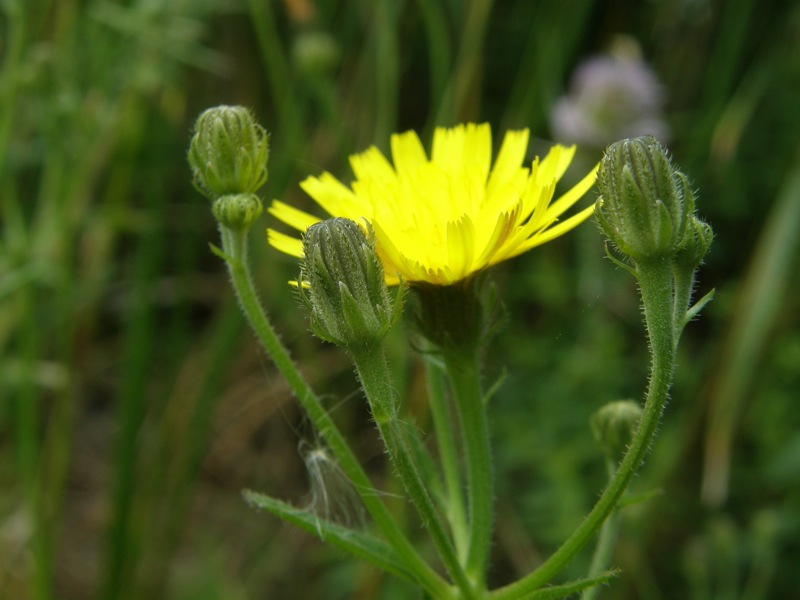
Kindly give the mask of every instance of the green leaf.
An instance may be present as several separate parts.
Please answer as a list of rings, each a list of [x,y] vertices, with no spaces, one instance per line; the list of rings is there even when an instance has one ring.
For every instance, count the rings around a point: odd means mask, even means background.
[[[714,298],[715,293],[715,289],[713,289],[704,296],[687,311],[684,320],[683,327],[687,324],[698,315],[701,310]]]
[[[412,583],[419,585],[404,564],[402,560],[389,545],[369,534],[327,521],[307,511],[300,509],[280,500],[249,490],[243,490],[243,497],[249,505],[269,511],[276,516],[317,536],[324,542],[329,542],[333,545],[385,571]]]
[[[606,584],[610,581],[618,576],[619,570],[611,570],[594,577],[576,580],[565,584],[547,587],[527,594],[523,596],[518,596],[519,600],[556,600],[568,597],[582,591],[598,585]]]

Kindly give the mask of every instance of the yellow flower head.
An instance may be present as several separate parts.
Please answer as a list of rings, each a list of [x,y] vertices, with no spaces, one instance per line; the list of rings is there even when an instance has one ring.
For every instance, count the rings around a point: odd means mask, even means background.
[[[593,205],[562,221],[558,218],[582,197],[594,183],[594,170],[564,195],[552,202],[556,184],[571,162],[575,149],[555,145],[542,160],[535,158],[529,169],[523,166],[528,144],[529,130],[508,131],[493,166],[491,132],[488,124],[467,124],[448,129],[436,128],[430,159],[414,131],[393,135],[391,139],[393,166],[375,146],[349,158],[356,179],[349,189],[329,173],[305,179],[300,186],[331,216],[348,218],[365,227],[368,222],[374,232],[376,250],[383,264],[388,285],[423,283],[449,285],[467,278],[491,266],[558,237],[587,219],[593,213]],[[269,210],[279,220],[301,232],[320,219],[275,199]],[[302,241],[269,228],[268,242],[280,251],[302,258]]]

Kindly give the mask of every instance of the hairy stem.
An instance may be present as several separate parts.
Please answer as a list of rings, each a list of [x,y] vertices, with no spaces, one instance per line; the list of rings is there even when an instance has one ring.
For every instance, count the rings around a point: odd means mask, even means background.
[[[638,264],[636,270],[642,300],[651,353],[651,375],[642,418],[629,447],[615,474],[593,508],[574,532],[544,563],[531,573],[518,581],[494,592],[491,596],[493,600],[508,600],[522,598],[541,587],[558,575],[592,538],[615,509],[630,481],[646,457],[655,436],[667,399],[672,380],[676,346],[675,331],[673,319],[673,284],[670,264],[666,262],[655,262],[647,264]]]
[[[230,272],[231,280],[241,307],[250,325],[279,371],[286,379],[301,405],[337,459],[343,471],[354,485],[374,522],[423,588],[435,598],[451,598],[451,587],[420,556],[375,491],[368,477],[353,453],[350,447],[317,396],[300,373],[274,329],[260,303],[254,287],[247,260],[247,231],[234,230],[221,225],[222,251]]]
[[[435,546],[444,565],[455,584],[461,592],[464,599],[478,598],[459,561],[444,524],[431,497],[424,480],[414,460],[414,456],[405,438],[405,434],[397,417],[397,405],[394,388],[384,353],[379,345],[355,349],[349,349],[375,421],[393,464],[407,492],[415,506]]]

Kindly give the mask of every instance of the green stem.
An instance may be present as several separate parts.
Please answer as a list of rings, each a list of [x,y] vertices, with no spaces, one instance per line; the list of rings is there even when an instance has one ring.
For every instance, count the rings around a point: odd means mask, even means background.
[[[450,576],[465,598],[477,598],[472,586],[459,562],[442,520],[428,491],[423,478],[414,460],[414,456],[409,447],[397,416],[398,409],[392,380],[384,354],[379,344],[371,346],[349,349],[374,419],[386,446],[391,460],[405,488],[416,508]]]
[[[674,339],[676,344],[686,324],[687,311],[689,310],[690,302],[695,280],[695,270],[689,270],[685,268],[675,267],[673,271],[674,291],[673,321],[674,333]]]
[[[422,559],[374,490],[372,484],[341,433],[320,401],[296,367],[264,312],[254,288],[247,260],[247,232],[233,230],[221,225],[220,228],[224,254],[239,303],[250,325],[277,368],[287,381],[301,405],[337,459],[341,468],[354,485],[372,519],[422,587],[435,598],[447,598],[451,596],[451,587]]]
[[[457,440],[453,434],[454,430],[447,399],[443,374],[439,366],[433,363],[430,359],[425,359],[425,365],[429,404],[433,420],[438,450],[446,487],[447,516],[450,523],[456,549],[462,564],[466,561],[468,549],[468,533],[458,453]]]
[[[485,410],[481,388],[477,348],[462,348],[444,347],[443,353],[448,374],[452,387],[461,426],[466,457],[467,469],[469,513],[469,543],[466,566],[467,573],[477,586],[485,587],[488,558],[491,545],[493,518],[493,498],[494,490],[487,415]]]
[[[652,360],[649,386],[641,422],[626,453],[615,474],[593,508],[574,532],[548,559],[533,572],[516,582],[493,592],[492,600],[508,600],[526,597],[529,593],[540,588],[560,573],[591,539],[614,510],[632,478],[644,460],[654,439],[667,399],[672,380],[676,343],[673,322],[673,301],[672,275],[669,263],[658,262],[650,264],[637,265],[636,272],[643,304]]]
[[[601,575],[608,567],[611,561],[611,558],[619,529],[619,515],[617,511],[613,511],[608,517],[601,528],[597,545],[591,561],[587,577],[590,579]],[[599,585],[585,589],[581,596],[581,600],[594,600],[599,590]],[[614,461],[610,459],[606,461],[609,478],[612,478],[616,472],[616,465]]]

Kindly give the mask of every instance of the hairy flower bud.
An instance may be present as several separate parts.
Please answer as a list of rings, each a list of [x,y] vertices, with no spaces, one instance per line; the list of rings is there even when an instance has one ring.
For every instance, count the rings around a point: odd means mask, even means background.
[[[601,229],[620,251],[637,261],[668,259],[674,257],[683,242],[689,217],[694,211],[694,197],[686,177],[673,166],[665,148],[651,135],[615,142],[606,151],[599,168],[597,182],[602,197],[596,208],[596,216]]]
[[[233,194],[219,197],[214,202],[212,208],[213,213],[217,221],[225,226],[235,230],[243,230],[249,228],[256,219],[260,216],[263,211],[263,206],[261,200],[254,194]]]
[[[394,302],[389,296],[382,265],[375,253],[372,235],[368,238],[356,223],[348,219],[336,218],[317,223],[308,228],[303,241],[304,261],[301,275],[307,288],[300,286],[301,296],[311,310],[311,330],[322,339],[343,347],[367,346],[382,339],[400,316],[402,285]]]
[[[252,194],[267,181],[268,133],[256,121],[248,109],[240,106],[218,106],[204,111],[197,119],[188,155],[195,185],[201,193],[214,200],[222,196],[242,194]]]
[[[713,231],[710,225],[709,225],[692,214],[689,220],[683,242],[675,258],[676,263],[692,273],[701,263],[704,257],[708,251],[713,239]]]
[[[620,460],[626,451],[641,418],[643,411],[637,402],[630,400],[622,400],[608,403],[593,413],[590,422],[591,429],[597,443],[603,452],[609,459]]]

